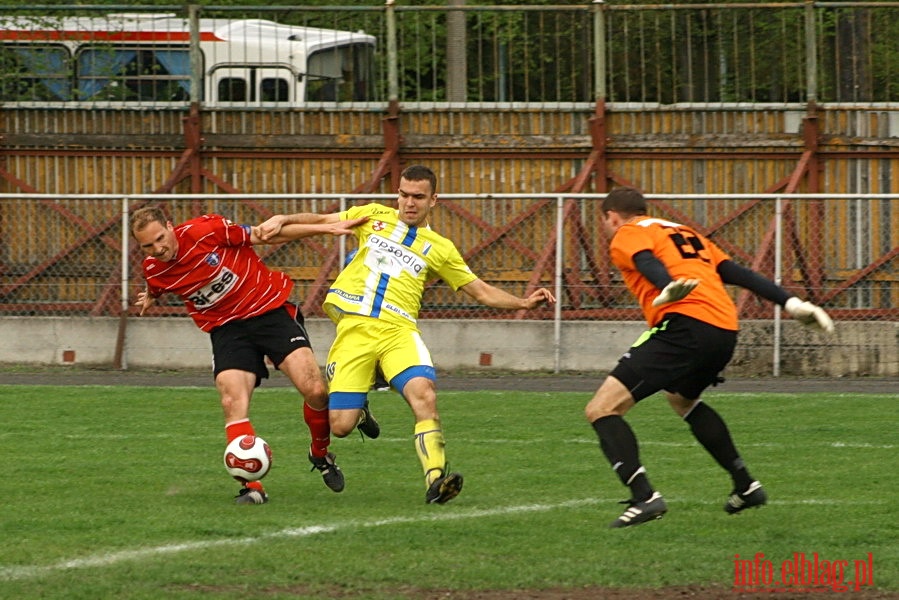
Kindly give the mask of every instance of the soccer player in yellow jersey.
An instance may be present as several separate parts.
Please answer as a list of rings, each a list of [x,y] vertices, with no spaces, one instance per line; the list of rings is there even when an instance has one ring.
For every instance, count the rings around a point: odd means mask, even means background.
[[[416,323],[426,282],[435,276],[487,306],[508,310],[531,309],[556,300],[548,289],[539,288],[526,297],[517,297],[481,280],[471,272],[453,242],[428,227],[428,218],[437,201],[437,178],[430,168],[416,164],[405,169],[401,175],[396,209],[376,203],[353,207],[341,213],[277,215],[259,226],[263,239],[273,236],[290,239],[297,225],[323,223],[366,217],[368,221],[355,228],[359,250],[333,283],[324,303],[324,310],[337,325],[336,337],[327,359],[331,433],[343,438],[357,427],[372,438],[380,431],[368,408],[367,395],[378,363],[392,388],[400,392],[412,410],[415,420],[414,433],[415,447],[425,475],[426,502],[443,504],[460,493],[464,479],[461,474],[446,472],[445,443],[437,407],[434,365]]]
[[[640,524],[663,516],[668,509],[662,496],[652,488],[639,458],[637,439],[623,416],[639,401],[663,389],[673,410],[686,421],[697,440],[732,477],[734,487],[723,509],[730,514],[767,503],[767,495],[761,484],[750,476],[720,415],[699,399],[703,390],[719,381],[719,375],[733,356],[738,330],[737,309],[723,286],[733,283],[784,307],[792,317],[831,333],[834,324],[823,309],[799,298],[752,270],[740,266],[710,240],[684,225],[648,216],[645,198],[637,189],[619,187],[608,194],[602,205],[604,227],[611,238],[609,255],[632,293],[636,296],[651,329],[640,337],[619,361],[585,408],[585,415],[599,437],[601,449],[622,482],[631,489],[629,507],[609,526],[618,528]]]

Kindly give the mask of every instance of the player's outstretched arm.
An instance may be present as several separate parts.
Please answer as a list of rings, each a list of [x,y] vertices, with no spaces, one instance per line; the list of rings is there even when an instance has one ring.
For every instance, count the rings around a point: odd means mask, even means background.
[[[298,225],[319,224],[339,221],[339,215],[336,213],[322,214],[312,213],[296,213],[292,214],[276,214],[254,228],[254,232],[259,238],[259,243],[280,243],[274,240],[275,236],[279,235],[283,227],[287,225]],[[279,240],[282,242],[291,239],[297,239],[297,237]]]
[[[539,288],[527,296],[522,298],[515,296],[480,279],[477,279],[459,288],[459,289],[484,305],[495,308],[512,310],[521,309],[529,310],[545,303],[550,305],[555,303],[555,297],[547,288]]]
[[[807,301],[803,301],[796,297],[782,287],[758,273],[740,265],[730,260],[726,260],[718,265],[717,270],[724,283],[738,285],[745,288],[770,301],[783,306],[787,313],[805,325],[813,325],[828,333],[834,331],[834,325],[832,320],[823,309]]]
[[[787,290],[758,273],[752,270],[737,264],[730,260],[726,260],[718,265],[717,270],[724,283],[739,285],[772,302],[782,305],[789,315],[806,325],[813,325],[828,333],[834,331],[834,323],[828,314],[820,307],[791,295]]]
[[[314,223],[283,223],[273,217],[264,223],[252,228],[251,240],[253,244],[275,244],[317,235],[348,235],[353,233],[354,228],[367,221],[369,217],[362,217],[354,219],[342,220],[335,214],[321,215],[326,218],[320,222]]]
[[[830,316],[820,307],[808,301],[803,301],[796,297],[790,297],[783,306],[786,312],[803,324],[815,326],[827,333],[832,333],[834,330],[834,325]]]

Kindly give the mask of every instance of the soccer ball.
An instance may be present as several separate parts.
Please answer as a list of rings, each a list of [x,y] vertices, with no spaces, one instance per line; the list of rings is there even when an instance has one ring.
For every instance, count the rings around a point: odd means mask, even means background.
[[[243,483],[262,479],[270,470],[272,462],[272,453],[268,444],[260,437],[252,435],[243,435],[237,437],[227,445],[223,457],[225,468],[232,477]]]

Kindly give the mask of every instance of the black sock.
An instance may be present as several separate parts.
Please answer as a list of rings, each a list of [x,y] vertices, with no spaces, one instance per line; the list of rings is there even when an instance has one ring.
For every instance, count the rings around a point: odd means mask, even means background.
[[[653,493],[652,487],[645,474],[645,470],[640,463],[638,446],[636,438],[631,428],[623,418],[617,415],[611,415],[595,420],[592,425],[600,440],[600,447],[622,482],[631,489],[632,501],[646,501]]]
[[[753,480],[745,466],[736,449],[726,424],[719,414],[703,402],[698,402],[685,418],[695,437],[709,453],[732,477],[735,489],[739,491],[746,490]]]

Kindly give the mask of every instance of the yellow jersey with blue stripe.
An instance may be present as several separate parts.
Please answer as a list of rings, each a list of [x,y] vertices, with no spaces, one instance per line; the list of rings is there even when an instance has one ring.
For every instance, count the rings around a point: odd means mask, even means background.
[[[338,214],[342,221],[366,216],[370,219],[355,229],[359,250],[330,288],[323,305],[325,312],[336,323],[344,313],[372,317],[415,328],[425,284],[437,276],[451,286],[454,291],[476,279],[452,241],[438,234],[428,227],[410,227],[399,219],[398,210],[376,203],[351,208]]]

